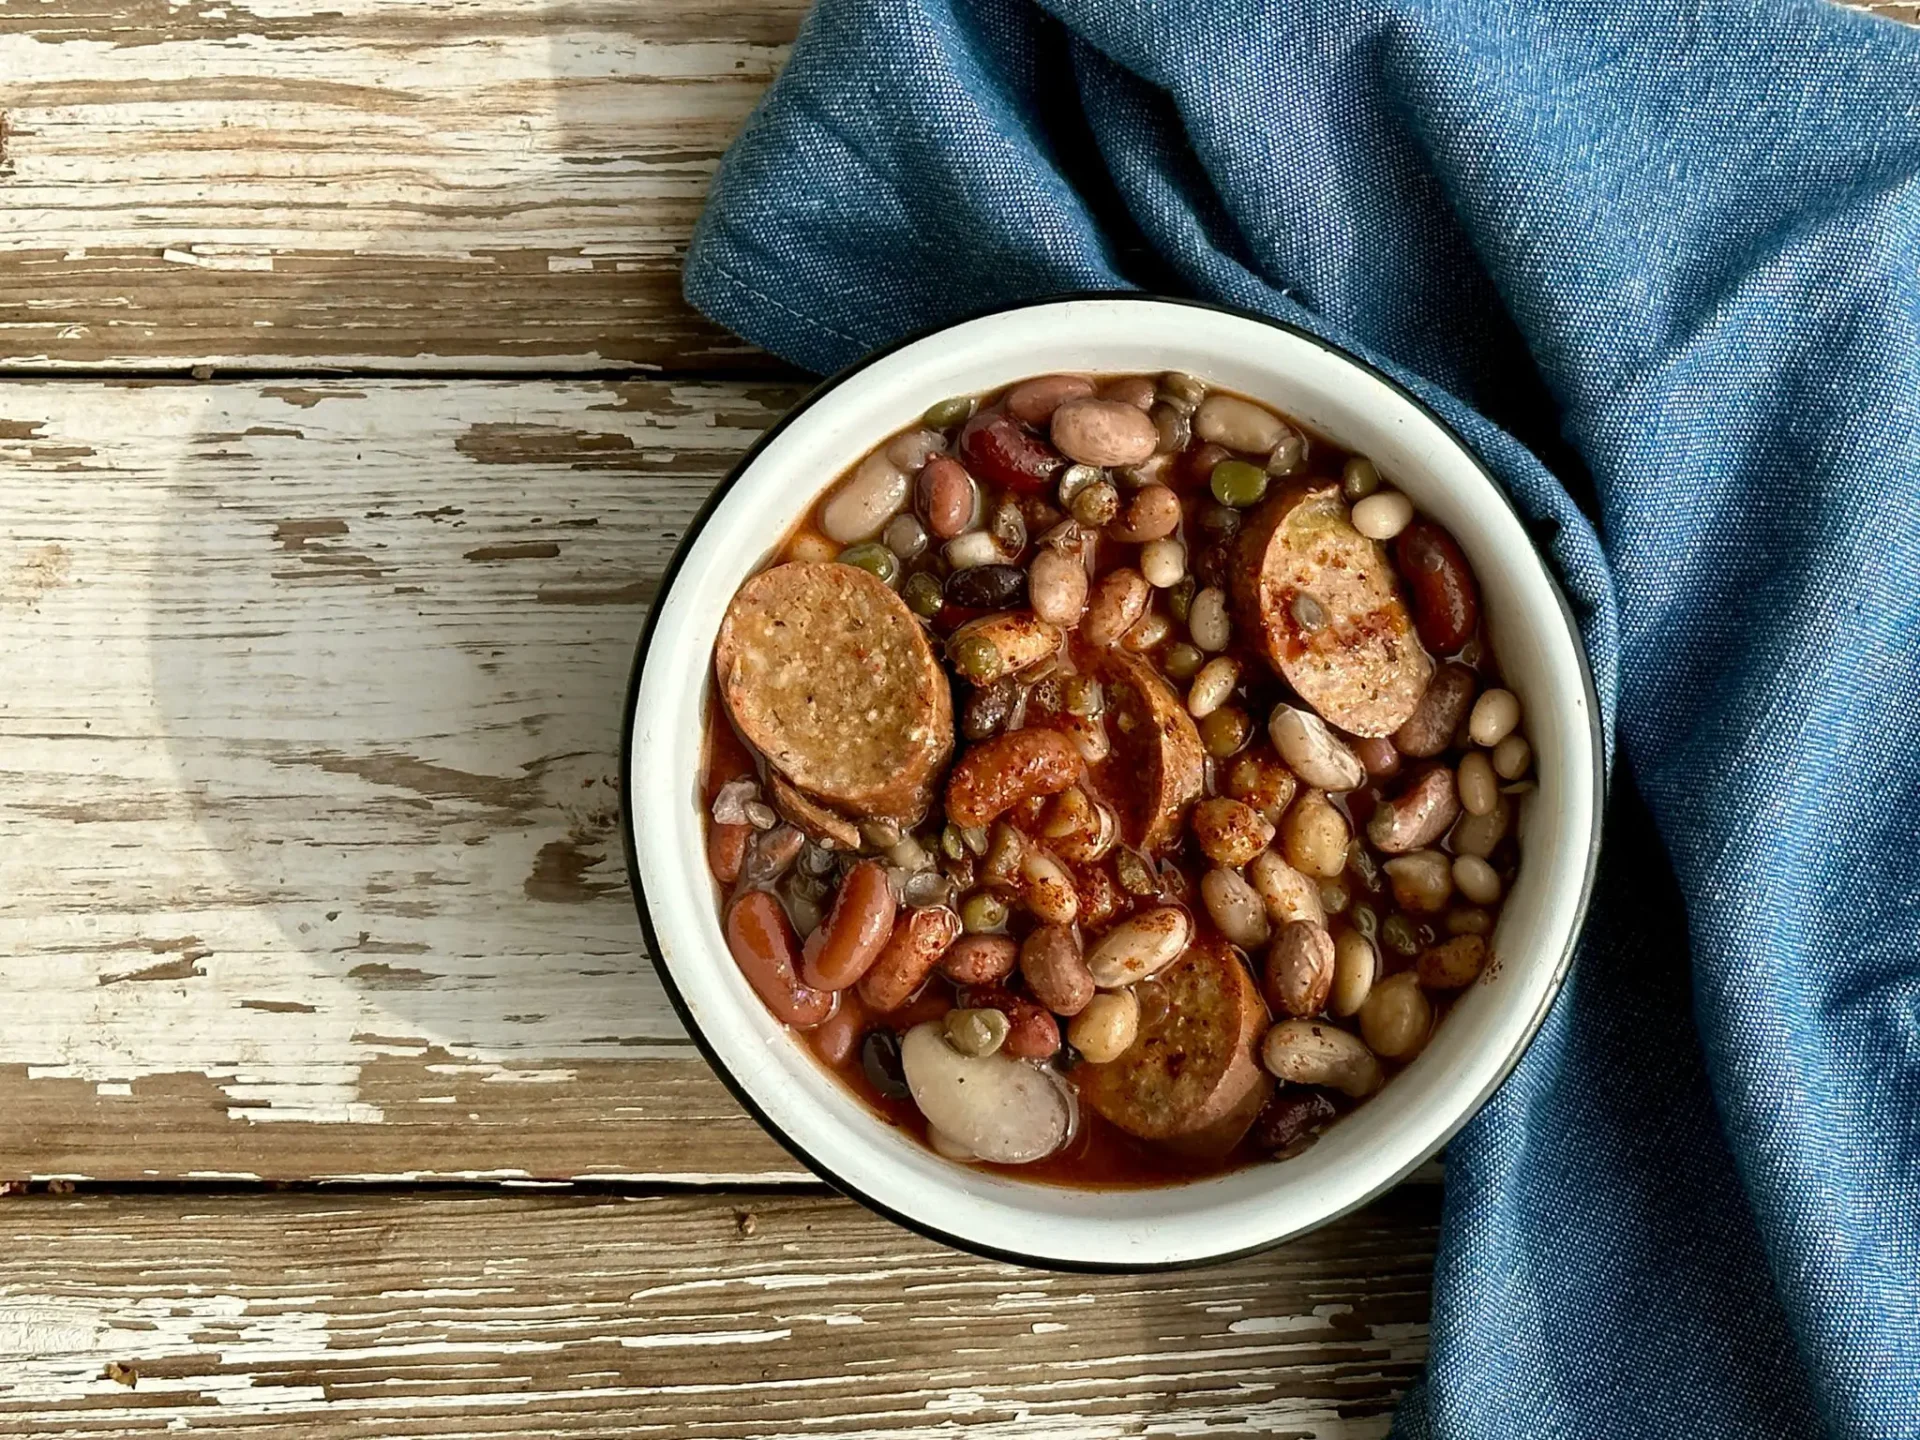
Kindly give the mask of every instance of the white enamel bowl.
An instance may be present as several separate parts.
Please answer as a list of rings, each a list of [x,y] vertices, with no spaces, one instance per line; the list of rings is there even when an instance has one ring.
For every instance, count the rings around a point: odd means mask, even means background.
[[[879,354],[819,390],[764,439],[720,489],[687,535],[657,599],[636,660],[625,738],[627,843],[637,902],[663,981],[713,1067],[776,1138],[831,1185],[929,1236],[982,1253],[1053,1267],[1133,1270],[1197,1264],[1248,1252],[1308,1231],[1376,1197],[1436,1152],[1494,1091],[1534,1033],[1568,965],[1596,862],[1601,788],[1595,697],[1570,612],[1518,518],[1482,466],[1432,413],[1381,374],[1319,340],[1269,321],[1192,304],[1139,297],[1086,297],[1034,304],[970,320]],[[774,1021],[728,957],[708,872],[697,788],[712,645],[728,600],[833,477],[875,443],[941,399],[1048,372],[1152,372],[1177,368],[1263,401],[1375,461],[1383,475],[1456,536],[1476,574],[1501,669],[1522,701],[1540,786],[1521,806],[1522,865],[1492,941],[1499,961],[1455,1006],[1424,1054],[1299,1158],[1154,1190],[1104,1191],[1048,1187],[948,1163],[876,1118],[814,1062],[805,1044]]]

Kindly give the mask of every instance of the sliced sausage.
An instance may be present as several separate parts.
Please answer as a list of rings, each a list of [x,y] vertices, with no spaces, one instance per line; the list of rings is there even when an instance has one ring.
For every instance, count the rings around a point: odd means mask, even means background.
[[[836,563],[792,563],[761,572],[742,587],[729,606],[716,642],[715,663],[721,698],[736,727],[794,787],[841,811],[914,823],[924,812],[933,784],[952,753],[954,738],[950,686],[919,623],[896,594],[868,572]]]
[[[1186,808],[1202,794],[1206,756],[1195,725],[1183,701],[1150,663],[1125,651],[1098,652],[1097,671],[1104,684],[1107,703],[1105,721],[1113,752],[1101,769],[1101,798],[1120,814],[1123,837],[1135,849],[1150,851],[1163,847],[1180,836]]]
[[[861,838],[857,825],[798,789],[777,772],[770,776],[770,791],[774,807],[781,816],[826,848],[850,852],[860,848]]]
[[[1243,623],[1269,661],[1312,708],[1333,725],[1357,736],[1390,735],[1412,715],[1427,687],[1434,664],[1421,645],[1387,557],[1378,544],[1354,530],[1338,486],[1304,490],[1291,486],[1255,510],[1241,537],[1235,596]]]
[[[1266,1080],[1254,1050],[1270,1018],[1254,977],[1232,948],[1216,940],[1202,940],[1154,978],[1165,1003],[1145,1004],[1137,1039],[1120,1057],[1104,1065],[1084,1064],[1073,1073],[1084,1100],[1110,1122],[1136,1136],[1156,1141],[1195,1135],[1228,1117],[1242,1114],[1249,1125],[1265,1099]],[[1248,1100],[1254,1091],[1262,1092],[1258,1103]]]

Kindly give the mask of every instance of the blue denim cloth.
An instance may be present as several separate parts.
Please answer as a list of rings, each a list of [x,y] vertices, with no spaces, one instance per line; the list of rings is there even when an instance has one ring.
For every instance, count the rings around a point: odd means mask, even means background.
[[[1451,1147],[1429,1373],[1397,1417],[1403,1437],[1920,1437],[1920,703],[1920,32],[1819,4],[1288,0],[1048,0],[822,0],[782,77],[725,160],[686,267],[686,294],[716,320],[805,367],[831,371],[907,331],[994,304],[1069,290],[1131,286],[1201,296],[1282,317],[1369,355],[1438,407],[1498,473],[1541,536],[1575,602],[1617,746],[1603,877],[1574,976],[1520,1069]]]

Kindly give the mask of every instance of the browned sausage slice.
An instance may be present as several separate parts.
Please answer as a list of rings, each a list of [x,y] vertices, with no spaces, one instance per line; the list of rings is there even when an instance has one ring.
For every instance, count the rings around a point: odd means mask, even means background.
[[[834,563],[793,563],[762,571],[741,588],[727,609],[716,644],[715,663],[723,703],[738,730],[792,785],[834,809],[857,816],[918,821],[954,746],[950,686],[919,623],[895,593],[866,571]]]
[[[814,840],[827,848],[852,852],[861,848],[861,835],[854,823],[795,787],[776,771],[770,775],[770,791],[774,808],[785,819],[805,832]]]
[[[1234,1116],[1250,1125],[1261,1104],[1249,1097],[1269,1086],[1255,1049],[1268,1027],[1269,1015],[1254,977],[1232,948],[1217,940],[1197,941],[1183,956],[1140,987],[1143,1021],[1133,1046],[1107,1064],[1083,1064],[1072,1073],[1085,1102],[1117,1127],[1148,1140],[1169,1140],[1196,1135]]]
[[[1291,487],[1257,508],[1242,536],[1236,594],[1241,620],[1266,658],[1321,717],[1354,736],[1390,736],[1414,712],[1433,672],[1433,663],[1420,643],[1389,560],[1379,545],[1353,528],[1338,486],[1307,490]]]
[[[1205,754],[1194,721],[1171,686],[1149,663],[1134,655],[1118,650],[1099,652],[1096,664],[1106,695],[1105,725],[1112,745],[1112,755],[1101,765],[1098,785],[1103,797],[1120,815],[1126,843],[1143,850],[1156,850],[1180,835],[1185,808],[1198,798],[1204,786]]]

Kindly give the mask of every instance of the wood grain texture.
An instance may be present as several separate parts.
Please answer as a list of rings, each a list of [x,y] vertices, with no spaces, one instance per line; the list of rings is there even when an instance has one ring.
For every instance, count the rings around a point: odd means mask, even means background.
[[[332,0],[318,8],[275,0],[40,0],[0,9],[0,106],[0,366],[107,370],[268,369],[396,373],[437,369],[766,369],[772,362],[696,316],[679,298],[678,264],[715,163],[784,57],[805,8],[803,0],[698,5],[686,0]],[[1905,1],[1867,6],[1895,19],[1920,20],[1920,5]]]
[[[0,11],[0,104],[6,108],[0,187],[0,365],[132,369],[194,366],[413,371],[428,368],[766,368],[771,362],[694,314],[679,298],[678,263],[715,163],[782,60],[805,8],[801,0],[626,5],[593,0],[332,0],[320,8],[269,0],[50,0]]]
[[[685,1040],[647,961],[623,878],[616,827],[618,731],[632,650],[654,584],[692,514],[737,455],[795,398],[793,390],[738,384],[373,383],[160,385],[49,382],[0,385],[0,738],[0,987],[13,1013],[0,1032],[0,1177],[480,1175],[798,1178],[801,1172],[732,1103]]]
[[[1147,1277],[1062,1276],[973,1259],[917,1239],[841,1201],[821,1197],[624,1199],[336,1196],[19,1198],[0,1202],[0,1429],[13,1436],[111,1439],[181,1430],[215,1440],[322,1440],[352,1436],[563,1436],[716,1440],[952,1434],[1070,1440],[1146,1435],[1276,1435],[1348,1440],[1385,1435],[1392,1403],[1424,1362],[1435,1192],[1405,1191],[1296,1244],[1211,1270]]]

